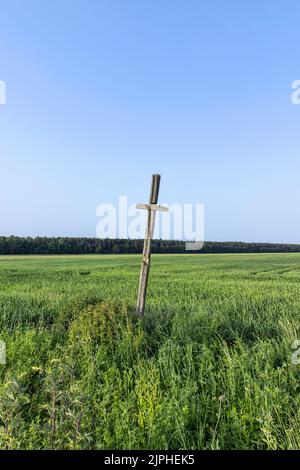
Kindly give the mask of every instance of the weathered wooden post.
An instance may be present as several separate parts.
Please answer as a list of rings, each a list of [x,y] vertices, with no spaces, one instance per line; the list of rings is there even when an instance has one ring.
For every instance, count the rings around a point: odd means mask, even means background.
[[[137,312],[139,315],[143,315],[145,306],[148,280],[150,266],[151,252],[151,241],[154,233],[155,217],[156,211],[168,211],[168,208],[157,205],[160,185],[160,181],[161,177],[159,174],[153,174],[149,200],[149,204],[137,204],[137,209],[146,209],[148,212],[147,223],[145,237],[143,249],[143,255],[140,274],[138,295],[137,302]]]

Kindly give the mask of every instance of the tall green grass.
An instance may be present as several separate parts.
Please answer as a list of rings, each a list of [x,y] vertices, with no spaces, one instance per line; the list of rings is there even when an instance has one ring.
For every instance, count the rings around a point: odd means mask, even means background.
[[[300,337],[300,254],[277,254],[271,255],[153,255],[146,316],[140,320],[134,312],[140,256],[100,256],[0,257],[0,338],[7,344],[7,365],[0,365],[0,448],[6,449],[300,449],[300,365],[292,365],[292,342]]]

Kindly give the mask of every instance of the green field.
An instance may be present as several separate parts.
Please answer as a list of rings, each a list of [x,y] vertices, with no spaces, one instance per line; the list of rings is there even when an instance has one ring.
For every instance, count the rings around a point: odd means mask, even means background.
[[[0,449],[300,449],[300,366],[292,363],[292,343],[300,337],[300,254],[235,255],[153,255],[146,314],[141,321],[133,314],[141,257],[136,255],[44,256],[0,256],[0,339],[6,343],[6,365],[0,365]]]

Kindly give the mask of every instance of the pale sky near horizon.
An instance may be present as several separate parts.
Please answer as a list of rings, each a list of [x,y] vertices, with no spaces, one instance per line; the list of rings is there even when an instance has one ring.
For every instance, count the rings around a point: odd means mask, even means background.
[[[152,171],[162,174],[160,200],[169,203],[205,203],[205,239],[300,243],[300,105],[291,104],[292,82],[300,78],[299,46],[300,42],[300,3],[295,0],[247,0],[208,0],[71,0],[0,0],[0,79],[6,83],[6,105],[0,105],[0,235],[95,236],[97,223],[96,208],[100,203],[117,203],[119,195],[127,195],[130,203],[147,201]]]

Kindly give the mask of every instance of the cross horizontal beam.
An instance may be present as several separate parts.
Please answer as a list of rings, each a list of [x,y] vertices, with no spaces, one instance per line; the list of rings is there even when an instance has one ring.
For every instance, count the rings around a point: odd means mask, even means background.
[[[136,205],[137,210],[138,209],[142,209],[158,211],[163,211],[168,212],[169,210],[169,208],[156,204],[144,204],[140,203]]]

